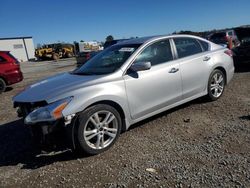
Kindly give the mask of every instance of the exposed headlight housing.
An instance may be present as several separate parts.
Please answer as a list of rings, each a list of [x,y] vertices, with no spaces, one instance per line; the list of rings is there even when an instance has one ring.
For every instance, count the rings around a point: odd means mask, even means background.
[[[26,116],[25,121],[24,119],[25,124],[34,124],[39,122],[43,122],[54,121],[61,118],[62,116],[62,112],[72,99],[74,97],[69,97],[52,103],[44,107],[39,107],[41,108],[36,109]]]

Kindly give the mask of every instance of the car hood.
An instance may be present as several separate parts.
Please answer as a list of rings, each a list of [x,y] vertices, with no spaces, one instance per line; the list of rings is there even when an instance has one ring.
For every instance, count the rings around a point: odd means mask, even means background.
[[[99,76],[95,75],[77,75],[68,73],[64,73],[62,74],[56,75],[45,79],[31,85],[24,90],[13,98],[13,101],[18,102],[30,102],[47,101],[47,102],[51,99],[63,94],[64,93],[76,90],[76,89],[84,87],[101,77],[99,74]]]

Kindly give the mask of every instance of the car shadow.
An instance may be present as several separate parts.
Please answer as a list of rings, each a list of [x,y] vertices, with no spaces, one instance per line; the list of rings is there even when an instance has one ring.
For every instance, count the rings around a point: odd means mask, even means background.
[[[11,87],[6,87],[5,91],[3,92],[8,92],[13,90],[13,88]]]
[[[196,99],[195,99],[192,101],[185,103],[181,105],[168,110],[153,116],[139,122],[129,127],[129,130],[134,129],[138,127],[143,126],[145,124],[155,120],[164,116],[166,116],[181,109],[186,108],[192,105],[199,104],[209,103],[212,101],[210,101],[205,97],[201,97]],[[183,117],[183,122],[188,122],[191,120],[187,117]]]
[[[90,157],[89,155],[76,153],[71,151],[61,152],[63,153],[52,155],[40,155],[40,157],[37,157],[37,148],[32,145],[32,140],[29,128],[24,125],[22,120],[17,120],[1,125],[0,126],[0,167],[7,166],[15,166],[22,163],[22,169],[36,169],[41,167],[46,166],[59,161],[66,161],[75,160],[79,158],[86,158]],[[198,104],[208,102],[205,98],[200,98],[195,100],[177,107],[161,113],[133,125],[129,128],[132,129],[141,126],[160,117],[165,116],[180,109],[187,107],[194,104]],[[184,122],[186,117],[183,117]]]
[[[245,115],[247,116],[243,116],[239,117],[239,119],[244,120],[249,120],[250,122],[250,115]]]
[[[67,161],[74,160],[80,157],[82,158],[87,157],[82,154],[74,154],[70,151],[63,152],[59,154],[47,156],[48,155],[43,155],[39,157],[36,156],[37,152],[36,148],[32,145],[32,141],[30,131],[29,133],[29,128],[24,125],[22,120],[17,120],[1,125],[0,126],[0,163],[0,167],[7,166],[14,166],[18,164],[22,164],[22,169],[36,169],[53,163],[59,161]]]

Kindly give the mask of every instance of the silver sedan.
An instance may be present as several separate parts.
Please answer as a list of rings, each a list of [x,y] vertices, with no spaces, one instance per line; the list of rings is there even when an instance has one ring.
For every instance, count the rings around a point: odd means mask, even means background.
[[[234,69],[232,54],[230,50],[198,37],[187,35],[174,35],[170,36],[159,36],[139,38],[125,41],[114,45],[97,54],[78,69],[71,72],[60,74],[43,80],[30,86],[13,98],[14,106],[18,108],[17,113],[23,117],[26,125],[30,127],[34,136],[34,141],[46,148],[48,143],[58,141],[54,135],[64,133],[63,140],[69,139],[64,146],[83,151],[89,154],[98,154],[108,149],[114,144],[121,132],[127,130],[132,124],[202,96],[206,96],[209,100],[214,101],[221,97],[226,86],[233,77]]]

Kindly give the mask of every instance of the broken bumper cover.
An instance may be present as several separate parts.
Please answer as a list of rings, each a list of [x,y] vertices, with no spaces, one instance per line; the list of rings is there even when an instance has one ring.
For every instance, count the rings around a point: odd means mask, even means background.
[[[29,128],[32,136],[33,142],[37,150],[45,152],[58,151],[68,149],[75,149],[74,144],[73,131],[73,127],[70,123],[66,126],[64,126],[63,120],[58,120],[54,122],[46,122],[29,125],[27,125]]]
[[[33,140],[35,147],[41,151],[51,152],[52,151],[67,149],[75,149],[74,143],[73,126],[72,121],[75,115],[75,114],[70,115],[66,117],[63,117],[61,112],[63,107],[71,101],[67,98],[48,105],[46,102],[28,103],[21,103],[15,102],[13,107],[17,107],[18,116],[24,118],[24,124],[28,126],[30,130]]]

